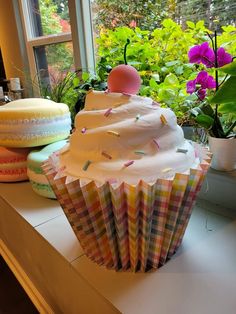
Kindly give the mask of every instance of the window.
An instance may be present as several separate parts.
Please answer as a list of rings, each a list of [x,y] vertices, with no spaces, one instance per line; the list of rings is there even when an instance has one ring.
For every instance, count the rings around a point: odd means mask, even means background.
[[[57,78],[63,74],[76,69],[90,70],[94,70],[93,46],[92,31],[88,32],[89,27],[86,27],[85,23],[91,25],[90,20],[90,3],[88,0],[84,1],[66,0],[20,0],[20,6],[22,19],[27,52],[29,64],[31,81],[33,81],[34,90],[34,94],[39,94],[39,86],[44,88],[56,82]]]

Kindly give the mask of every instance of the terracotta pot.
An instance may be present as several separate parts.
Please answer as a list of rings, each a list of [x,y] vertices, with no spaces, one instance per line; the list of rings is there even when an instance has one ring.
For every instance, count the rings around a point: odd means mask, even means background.
[[[209,148],[213,155],[211,164],[211,168],[222,171],[232,171],[236,169],[236,138],[232,138],[226,139],[211,137],[209,135]]]

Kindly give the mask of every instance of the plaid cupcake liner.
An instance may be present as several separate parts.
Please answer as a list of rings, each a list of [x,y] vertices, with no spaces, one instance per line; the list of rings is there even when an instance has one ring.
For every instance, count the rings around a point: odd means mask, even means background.
[[[120,270],[145,271],[151,268],[155,269],[164,264],[176,251],[180,245],[188,223],[197,194],[201,187],[205,175],[209,166],[210,158],[206,149],[199,146],[197,147],[201,163],[198,169],[190,169],[189,174],[176,174],[173,180],[163,179],[158,179],[155,183],[149,184],[141,180],[136,186],[125,183],[117,184],[107,182],[101,185],[94,181],[76,179],[65,175],[64,169],[58,169],[58,154],[54,154],[42,165],[46,175],[85,253],[91,260],[110,269]]]

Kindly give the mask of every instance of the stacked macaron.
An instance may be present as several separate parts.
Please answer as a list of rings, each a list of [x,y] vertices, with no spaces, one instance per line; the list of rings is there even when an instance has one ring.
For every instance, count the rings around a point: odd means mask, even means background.
[[[27,155],[29,154],[30,150],[29,148],[12,148],[0,147],[0,182],[12,182],[23,181],[28,179],[27,174]]]
[[[49,198],[56,199],[56,197],[45,175],[41,166],[44,161],[47,160],[50,155],[56,151],[60,150],[62,148],[67,144],[67,140],[62,140],[57,142],[56,142],[39,149],[31,151],[27,159],[27,174],[31,183],[33,190],[38,194],[45,197]]]
[[[38,147],[43,150],[43,146],[66,139],[69,136],[71,127],[71,121],[69,109],[66,104],[58,103],[47,99],[35,98],[27,98],[13,101],[0,107],[0,182],[14,182],[28,180],[28,176],[32,174],[30,169],[27,176],[27,158],[32,149]],[[55,195],[40,192],[39,194],[48,197],[54,196]],[[62,147],[62,143],[58,146],[57,144],[53,146],[56,150]],[[41,174],[38,187],[43,182]],[[35,186],[36,186],[37,181],[33,180]],[[32,156],[30,164],[32,165]],[[36,187],[33,189],[37,191]],[[36,154],[36,160],[38,158]]]
[[[22,99],[14,101],[0,107],[0,146],[9,147],[32,147],[46,145],[66,138],[70,134],[71,122],[70,114],[67,104],[57,103],[50,100],[37,98],[29,98],[27,99]]]

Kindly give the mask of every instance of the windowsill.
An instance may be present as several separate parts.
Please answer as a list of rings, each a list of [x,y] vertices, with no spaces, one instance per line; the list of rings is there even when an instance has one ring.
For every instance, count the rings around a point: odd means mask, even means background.
[[[229,212],[231,211],[233,215],[236,213],[236,195],[235,191],[236,181],[236,170],[229,172],[217,171],[211,168],[209,168],[206,178],[199,194],[199,198],[216,204],[222,207],[228,208]]]
[[[181,247],[171,260],[157,271],[143,274],[137,274],[111,271],[92,263],[84,254],[62,210],[56,201],[45,199],[37,195],[32,191],[29,182],[24,183],[0,184],[0,209],[1,213],[0,226],[0,236],[6,244],[45,299],[55,312],[72,313],[108,313],[145,314],[158,313],[195,314],[199,313],[218,314],[224,313],[233,314],[235,306],[236,272],[236,252],[235,248],[236,222],[231,218],[226,217],[227,213],[222,207],[222,215],[213,213],[214,207],[206,202],[198,201],[194,210]]]

